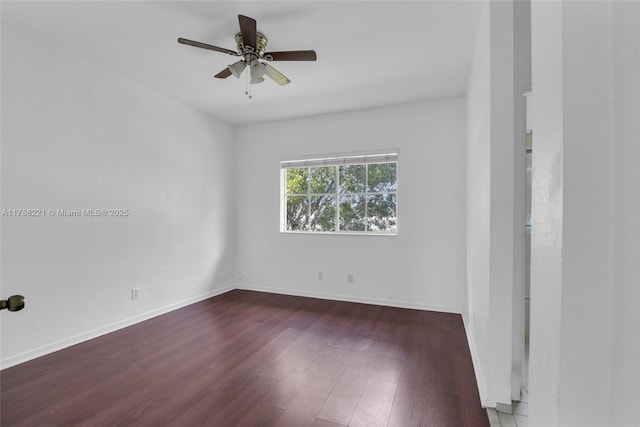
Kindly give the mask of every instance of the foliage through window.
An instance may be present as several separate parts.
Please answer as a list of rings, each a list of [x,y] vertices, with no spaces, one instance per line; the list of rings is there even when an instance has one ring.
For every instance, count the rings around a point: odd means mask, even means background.
[[[392,154],[341,157],[290,161],[282,161],[283,198],[282,231],[293,232],[379,233],[397,234],[397,154]]]

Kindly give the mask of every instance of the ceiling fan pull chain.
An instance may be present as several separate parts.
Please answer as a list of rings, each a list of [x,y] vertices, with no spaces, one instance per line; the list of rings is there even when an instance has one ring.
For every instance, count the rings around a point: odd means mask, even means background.
[[[251,90],[251,86],[249,83],[249,72],[245,73],[245,95],[247,95],[249,99],[252,99]]]

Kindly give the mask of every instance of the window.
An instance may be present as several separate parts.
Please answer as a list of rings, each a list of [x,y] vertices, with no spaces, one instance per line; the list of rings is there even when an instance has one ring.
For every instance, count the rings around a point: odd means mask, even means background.
[[[288,232],[397,234],[397,153],[386,153],[281,161],[281,168],[281,231]]]

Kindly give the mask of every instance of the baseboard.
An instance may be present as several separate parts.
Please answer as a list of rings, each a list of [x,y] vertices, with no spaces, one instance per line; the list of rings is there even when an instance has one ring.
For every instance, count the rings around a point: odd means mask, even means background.
[[[256,285],[236,284],[236,289],[296,296],[348,302],[387,306],[401,308],[461,314],[462,312],[461,308],[435,305],[419,304],[403,301],[387,299],[381,299],[361,297],[356,297],[347,295],[319,292],[293,290],[295,289],[265,287]]]
[[[487,414],[489,421],[490,427],[500,427],[502,426],[497,412],[496,409],[492,408],[486,408]]]
[[[239,284],[235,286],[228,286],[209,291],[199,295],[147,312],[131,317],[115,323],[64,339],[60,341],[50,344],[0,360],[0,369],[5,369],[34,359],[81,343],[141,322],[186,306],[227,292],[236,289],[264,292],[288,295],[367,304],[450,313],[462,314],[462,309],[455,307],[421,304],[404,301],[357,297],[346,295],[318,292],[302,292],[297,290],[282,288],[273,288],[251,285]],[[479,384],[478,373],[474,356],[474,347],[470,342],[477,380]],[[465,330],[468,329],[465,322]],[[468,340],[469,335],[467,330]]]
[[[495,408],[495,404],[488,403],[487,394],[487,385],[484,378],[483,371],[481,368],[477,347],[473,336],[470,332],[470,326],[465,311],[462,315],[465,331],[470,351],[476,379],[480,399],[482,407],[487,408]]]
[[[34,359],[81,343],[124,328],[195,303],[233,290],[234,286],[227,286],[225,287],[216,289],[143,313],[87,332],[63,339],[63,340],[50,344],[9,357],[0,361],[0,366],[2,370]]]

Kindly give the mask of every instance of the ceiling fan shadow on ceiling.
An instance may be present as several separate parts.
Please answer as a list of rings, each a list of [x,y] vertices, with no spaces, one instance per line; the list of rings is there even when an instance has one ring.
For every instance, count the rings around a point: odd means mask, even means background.
[[[265,75],[280,85],[287,85],[292,81],[265,61],[316,61],[317,57],[315,50],[303,50],[266,52],[267,40],[265,35],[257,31],[257,23],[255,19],[242,15],[238,15],[240,32],[235,35],[237,51],[219,47],[204,43],[183,38],[178,38],[179,43],[223,53],[242,58],[218,73],[214,77],[224,79],[232,75],[239,79],[245,68],[249,68],[247,89],[245,93],[251,98],[249,84],[258,84],[264,81]]]

